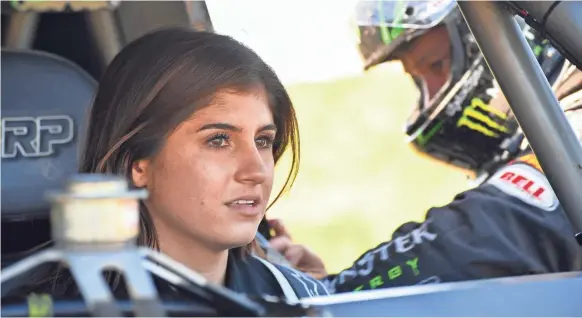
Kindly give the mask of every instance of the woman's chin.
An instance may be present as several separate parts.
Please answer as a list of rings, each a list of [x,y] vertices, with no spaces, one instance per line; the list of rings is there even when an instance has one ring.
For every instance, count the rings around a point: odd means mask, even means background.
[[[226,232],[224,237],[222,239],[223,241],[227,241],[229,245],[233,247],[231,248],[237,247],[241,247],[246,245],[252,242],[256,235],[257,231],[258,225],[251,226],[247,225],[239,225],[230,229],[230,231]]]

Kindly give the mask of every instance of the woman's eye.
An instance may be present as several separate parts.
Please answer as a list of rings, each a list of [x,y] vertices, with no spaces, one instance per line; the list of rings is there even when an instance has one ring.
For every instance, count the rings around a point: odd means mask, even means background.
[[[260,148],[270,148],[273,144],[274,137],[261,137],[256,139],[256,145]]]
[[[208,144],[212,147],[218,148],[222,148],[228,146],[229,137],[225,135],[219,135],[211,138],[208,142]]]

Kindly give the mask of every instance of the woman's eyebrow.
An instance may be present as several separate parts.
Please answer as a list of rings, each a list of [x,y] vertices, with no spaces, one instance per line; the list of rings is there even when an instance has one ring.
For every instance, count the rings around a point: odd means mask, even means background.
[[[234,126],[230,124],[224,123],[211,123],[213,124],[208,124],[203,126],[199,129],[196,131],[199,132],[204,130],[213,129],[220,129],[234,131],[238,132],[242,131],[242,129],[238,127]]]
[[[271,130],[276,131],[277,129],[275,124],[269,124],[267,125],[266,125],[262,127],[258,130],[258,132],[262,132],[264,131]]]
[[[204,131],[202,130],[217,129],[228,130],[230,131],[241,132],[242,128],[237,127],[233,125],[225,123],[210,123],[212,124],[207,124],[198,129],[197,132]],[[259,132],[270,130],[277,130],[276,125],[272,124],[268,124],[260,128],[258,131]]]

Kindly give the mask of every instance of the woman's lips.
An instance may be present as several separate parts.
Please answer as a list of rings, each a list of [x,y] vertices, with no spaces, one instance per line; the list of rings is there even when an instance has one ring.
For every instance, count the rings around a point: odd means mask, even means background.
[[[231,201],[225,204],[229,207],[229,209],[244,216],[249,217],[256,217],[263,214],[262,208],[261,201],[260,197],[254,196],[244,196],[246,197],[241,197]]]

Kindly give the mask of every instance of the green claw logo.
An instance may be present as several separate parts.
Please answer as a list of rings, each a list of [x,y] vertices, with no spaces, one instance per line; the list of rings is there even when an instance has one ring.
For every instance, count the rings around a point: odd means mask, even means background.
[[[473,98],[470,106],[466,106],[461,117],[457,123],[457,127],[466,127],[470,129],[492,138],[498,138],[500,133],[508,133],[508,128],[497,122],[484,112],[487,112],[491,114],[495,117],[505,121],[507,118],[506,114],[498,110],[491,107],[485,103],[479,98]],[[480,108],[483,111],[479,111]]]

